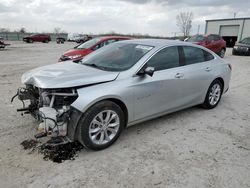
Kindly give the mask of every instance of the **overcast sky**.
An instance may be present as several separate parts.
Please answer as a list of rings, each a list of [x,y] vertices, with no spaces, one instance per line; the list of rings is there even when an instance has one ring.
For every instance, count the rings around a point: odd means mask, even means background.
[[[163,0],[46,0],[0,0],[0,28],[8,28],[11,30],[19,30],[22,26],[26,28],[28,32],[52,32],[56,26],[61,28],[61,29],[71,33],[91,33],[96,34],[113,31],[126,34],[131,33],[138,33],[163,36],[173,36],[176,31],[178,35],[179,30],[176,25],[176,17],[179,12],[183,12],[192,11],[194,16],[191,33],[196,34],[200,24],[200,33],[203,33],[205,28],[205,20],[209,19],[226,18],[232,18],[236,11],[236,17],[250,17],[250,0]]]

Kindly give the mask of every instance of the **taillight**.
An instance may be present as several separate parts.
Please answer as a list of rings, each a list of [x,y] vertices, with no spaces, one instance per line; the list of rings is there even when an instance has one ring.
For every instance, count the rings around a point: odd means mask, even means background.
[[[230,64],[228,64],[229,69],[232,70],[232,65]]]

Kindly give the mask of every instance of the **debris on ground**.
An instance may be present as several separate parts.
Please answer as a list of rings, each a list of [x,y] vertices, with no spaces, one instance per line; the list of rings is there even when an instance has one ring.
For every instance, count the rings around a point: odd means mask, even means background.
[[[25,150],[29,149],[33,149],[37,146],[38,142],[39,141],[32,139],[28,139],[30,140],[25,140],[19,145],[22,145],[24,149]]]
[[[80,143],[76,142],[70,142],[68,143],[55,146],[44,144],[40,147],[39,148],[39,152],[43,154],[44,155],[43,159],[46,160],[50,160],[57,163],[61,163],[65,160],[74,160],[77,155],[78,151],[79,151],[84,148],[83,147]]]
[[[30,140],[25,140],[19,145],[22,145],[25,150],[32,149],[34,152],[34,150],[38,150],[38,152],[44,155],[43,159],[46,160],[50,160],[57,163],[61,163],[65,160],[74,160],[77,155],[78,151],[79,151],[84,148],[83,147],[80,143],[76,142],[70,142],[63,144],[58,145],[54,145],[54,146],[47,143],[38,146],[39,141],[32,139],[28,139]]]

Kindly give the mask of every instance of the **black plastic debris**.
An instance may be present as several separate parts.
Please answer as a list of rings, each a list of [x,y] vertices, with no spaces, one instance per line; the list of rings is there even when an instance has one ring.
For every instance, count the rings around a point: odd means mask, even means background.
[[[30,140],[25,140],[19,145],[22,145],[24,149],[25,150],[29,149],[33,149],[37,146],[38,142],[39,141],[32,139],[28,139]]]
[[[46,160],[50,160],[57,163],[60,163],[66,160],[74,160],[77,154],[83,147],[80,143],[76,142],[69,142],[69,143],[57,145],[53,146],[54,145],[44,144],[39,147],[39,152],[43,154],[44,155],[43,159]]]
[[[46,160],[50,160],[57,163],[61,163],[66,160],[74,160],[77,155],[77,153],[84,147],[78,142],[69,142],[62,144],[56,144],[54,140],[52,145],[50,142],[44,143],[46,144],[38,145],[40,144],[37,140],[31,139],[29,140],[25,140],[19,145],[22,145],[25,150],[31,149],[33,151],[31,152],[37,151],[42,154],[43,154],[43,159]]]

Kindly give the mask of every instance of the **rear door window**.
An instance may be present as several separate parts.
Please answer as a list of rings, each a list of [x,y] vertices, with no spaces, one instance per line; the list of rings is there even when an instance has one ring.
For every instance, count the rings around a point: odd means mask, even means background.
[[[205,61],[209,61],[215,58],[214,57],[211,53],[210,53],[204,50],[203,49],[204,57]]]
[[[116,39],[111,39],[106,41],[105,40],[104,45],[107,45],[117,41]]]
[[[188,65],[198,63],[205,61],[204,54],[202,49],[190,46],[183,46],[183,48],[185,60],[186,65]]]
[[[209,35],[207,38],[209,42],[211,42],[215,40],[214,35]]]
[[[215,41],[219,41],[220,40],[220,36],[218,35],[214,35],[214,39]]]
[[[183,46],[184,57],[185,59],[185,64],[188,65],[199,63],[212,60],[213,58],[214,60],[214,56],[210,53],[202,49],[190,46]]]

